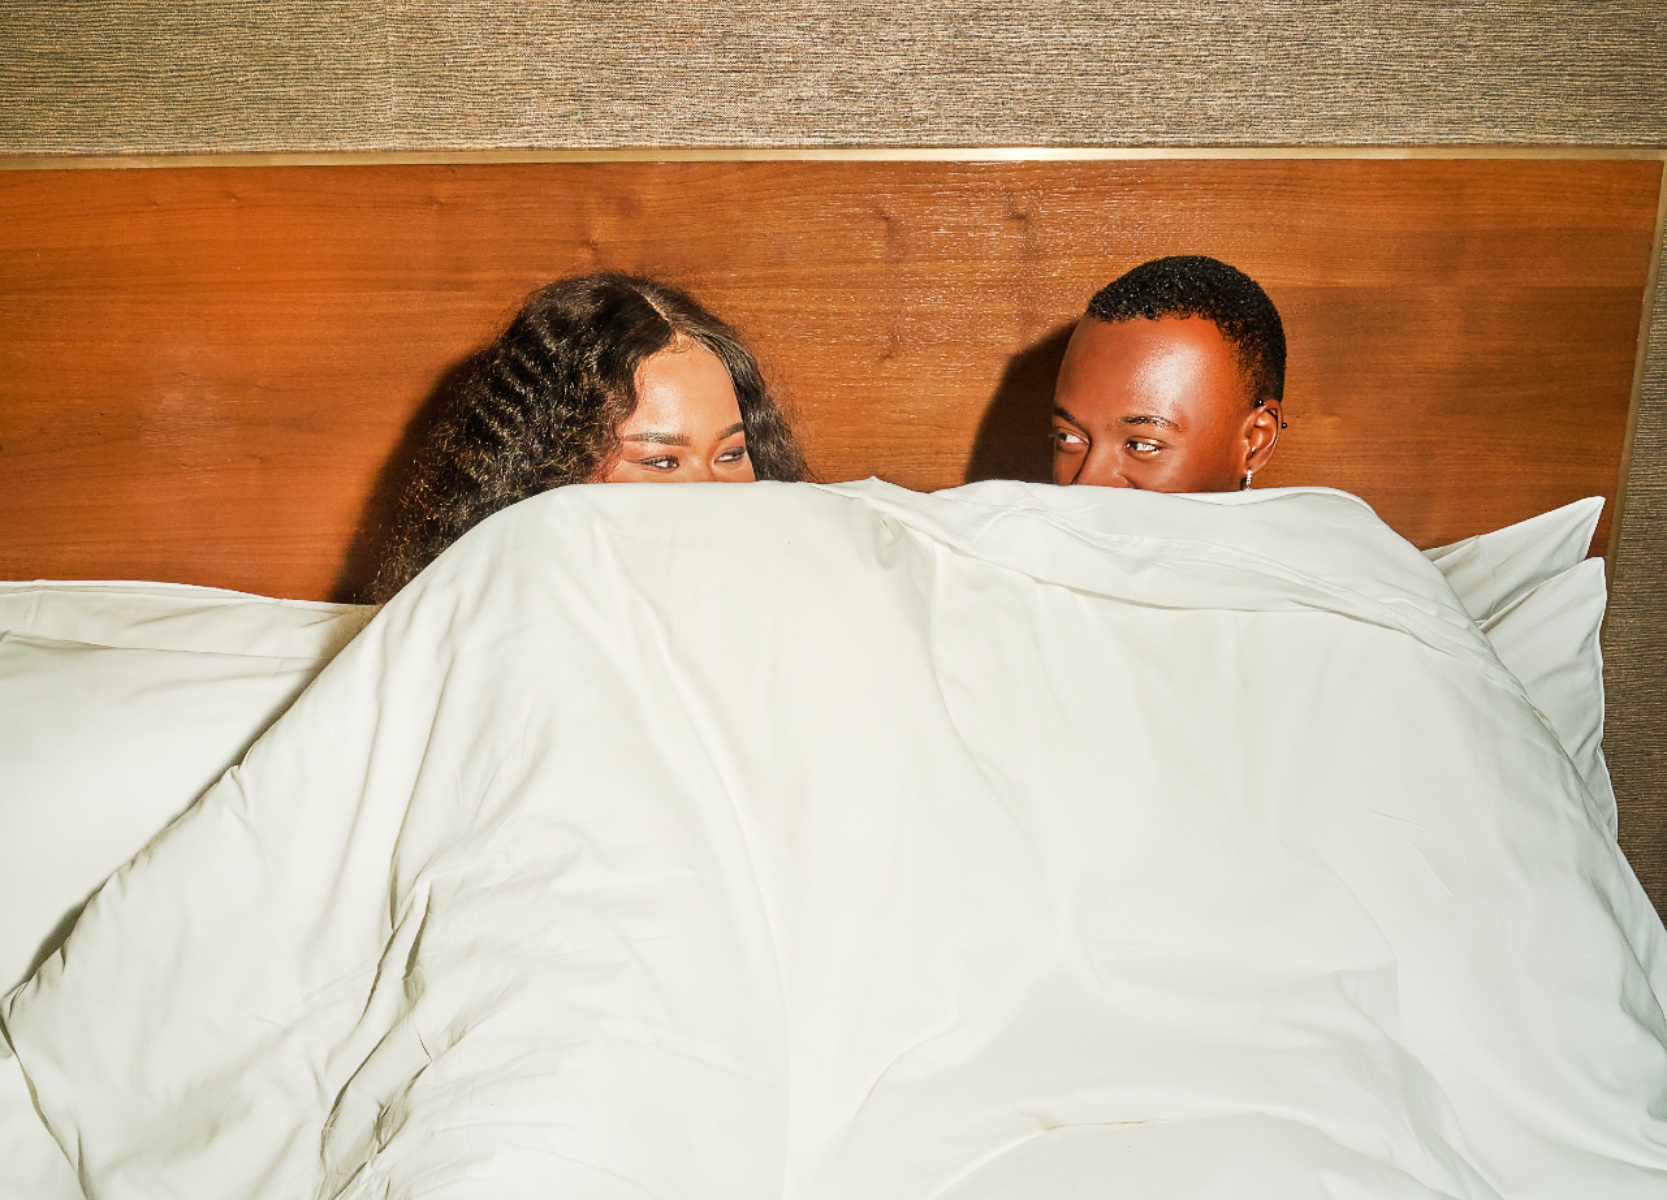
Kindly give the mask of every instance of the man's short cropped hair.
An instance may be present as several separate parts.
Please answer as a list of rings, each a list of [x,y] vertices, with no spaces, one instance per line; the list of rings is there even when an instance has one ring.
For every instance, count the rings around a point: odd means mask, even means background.
[[[1140,318],[1201,317],[1213,322],[1234,351],[1254,405],[1282,399],[1286,359],[1286,341],[1279,313],[1262,288],[1249,276],[1227,264],[1208,256],[1170,256],[1142,263],[1099,291],[1089,303],[1086,316],[1110,323]]]

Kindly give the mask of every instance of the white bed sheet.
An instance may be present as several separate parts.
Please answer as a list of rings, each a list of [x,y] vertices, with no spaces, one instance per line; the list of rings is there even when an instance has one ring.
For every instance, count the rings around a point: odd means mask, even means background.
[[[925,497],[875,485],[564,489],[502,513],[460,543],[378,617],[228,777],[98,894],[60,954],[4,1005],[6,1028],[50,1122],[98,1196],[1089,1196],[1656,1196],[1667,1184],[1667,1031],[1662,930],[1566,753],[1433,568],[1354,499],[1321,491],[1203,499],[999,483]]]

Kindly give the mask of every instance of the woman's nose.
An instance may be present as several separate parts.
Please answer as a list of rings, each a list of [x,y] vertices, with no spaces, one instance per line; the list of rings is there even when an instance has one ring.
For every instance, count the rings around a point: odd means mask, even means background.
[[[698,459],[687,464],[685,476],[685,482],[711,482],[716,481],[716,474],[710,462],[704,459]]]

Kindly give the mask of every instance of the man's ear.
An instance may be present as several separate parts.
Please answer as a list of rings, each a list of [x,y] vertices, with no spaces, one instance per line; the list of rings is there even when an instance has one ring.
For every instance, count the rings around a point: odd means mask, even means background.
[[[1253,410],[1245,428],[1245,460],[1244,469],[1248,474],[1264,470],[1271,458],[1283,426],[1281,402],[1276,400],[1268,400]]]

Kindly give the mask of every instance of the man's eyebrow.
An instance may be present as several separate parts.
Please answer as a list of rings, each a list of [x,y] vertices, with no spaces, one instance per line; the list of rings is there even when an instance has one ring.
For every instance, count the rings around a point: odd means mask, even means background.
[[[1118,423],[1122,425],[1151,425],[1179,431],[1180,427],[1177,423],[1155,414],[1139,414],[1121,417]]]
[[[628,435],[622,439],[626,441],[650,443],[660,445],[687,447],[691,444],[686,436],[678,434],[659,432],[643,432]]]
[[[1053,414],[1075,425],[1082,426],[1082,422],[1066,409],[1056,404],[1053,409]]]

